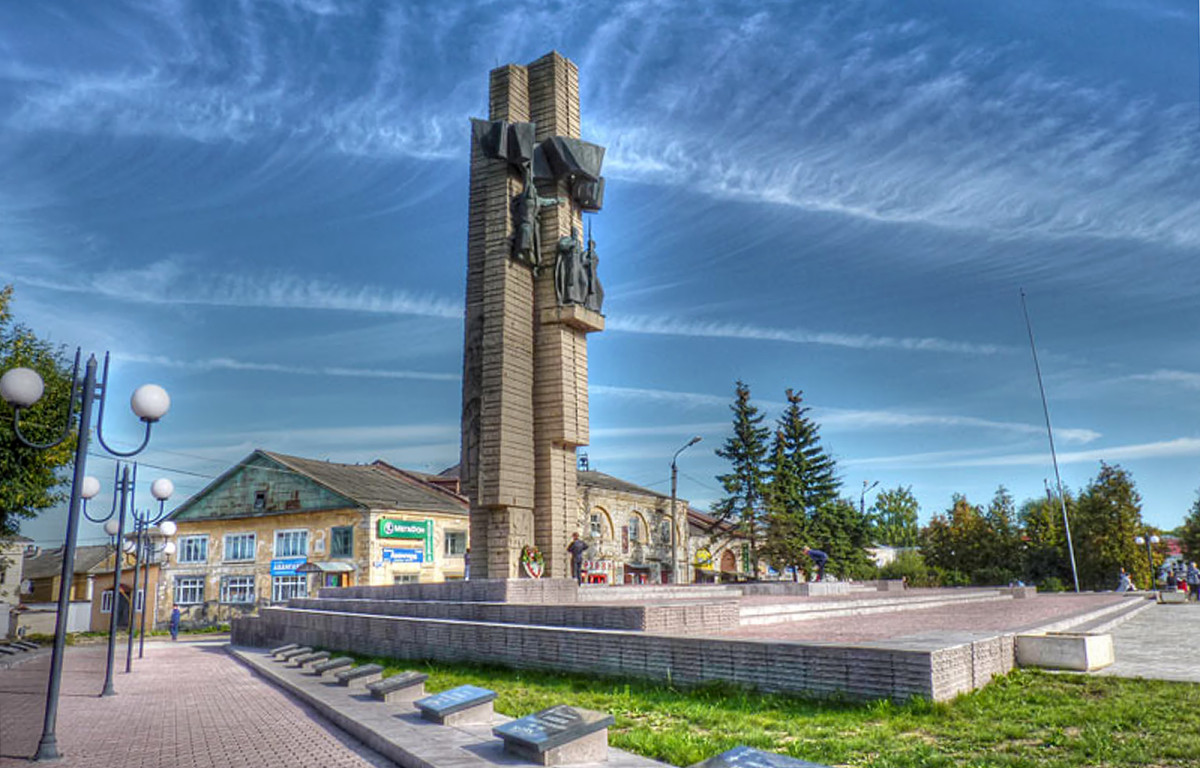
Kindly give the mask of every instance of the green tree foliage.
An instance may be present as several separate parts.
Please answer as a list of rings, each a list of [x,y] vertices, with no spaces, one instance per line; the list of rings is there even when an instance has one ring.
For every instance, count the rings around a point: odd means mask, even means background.
[[[1031,499],[1022,504],[1018,516],[1025,542],[1024,567],[1025,581],[1043,588],[1047,583],[1074,584],[1062,515],[1062,504],[1057,496],[1047,494],[1045,498]],[[1063,490],[1068,518],[1074,518],[1075,500],[1069,491]]]
[[[1194,561],[1200,560],[1200,491],[1197,491],[1197,497],[1191,506],[1188,514],[1178,532],[1182,547],[1189,560]]]
[[[875,543],[895,547],[914,547],[918,545],[919,524],[918,526],[919,505],[909,486],[898,486],[893,489],[881,491],[877,496],[872,509],[874,525],[872,535]]]
[[[65,498],[63,488],[66,478],[57,470],[71,462],[74,448],[73,438],[50,450],[39,450],[23,446],[13,428],[11,407],[0,401],[0,540],[14,536],[21,520],[31,518]],[[41,374],[46,389],[41,400],[22,414],[21,428],[26,437],[37,442],[49,442],[60,436],[71,394],[70,369],[62,350],[40,339],[30,330],[14,320],[11,307],[13,294],[12,286],[0,289],[0,373],[16,367],[29,367]]]
[[[954,494],[952,507],[944,513],[935,515],[920,534],[922,553],[927,564],[941,572],[943,583],[1005,584],[1018,577],[1021,572],[1019,554],[1020,540],[1016,527],[1012,499],[1001,486],[987,510],[971,504],[964,496]]]
[[[836,502],[840,482],[836,476],[836,464],[820,443],[818,425],[807,416],[810,409],[802,404],[802,394],[790,389],[785,393],[789,404],[778,420],[766,467],[767,481],[764,488],[764,505],[766,512],[766,536],[763,551],[778,567],[807,565],[803,550],[804,546],[814,546],[814,522],[817,511]],[[845,538],[840,531],[834,538]],[[826,524],[833,524],[834,518],[830,517]]]
[[[899,552],[893,561],[879,568],[878,578],[893,580],[905,579],[909,587],[933,587],[942,586],[937,573],[927,565],[919,552],[911,550]]]
[[[1141,499],[1129,474],[1119,466],[1102,463],[1100,471],[1080,496],[1072,522],[1072,528],[1081,589],[1112,589],[1116,586],[1120,567],[1127,568],[1137,585],[1147,584],[1151,577],[1144,549],[1135,543],[1134,538],[1147,532],[1141,516]]]
[[[870,522],[851,499],[837,499],[823,505],[815,510],[811,518],[810,531],[812,546],[826,552],[830,558],[825,570],[840,578],[866,578],[874,575],[875,568],[866,551],[870,543]]]
[[[751,574],[757,574],[758,550],[763,537],[764,521],[763,506],[766,478],[763,468],[768,449],[767,440],[770,429],[761,425],[765,417],[750,401],[750,388],[740,380],[736,383],[735,400],[731,406],[733,434],[727,438],[723,446],[716,450],[716,455],[730,462],[731,472],[717,476],[727,495],[713,506],[713,512],[719,523],[729,525],[748,540],[749,560],[747,567]]]

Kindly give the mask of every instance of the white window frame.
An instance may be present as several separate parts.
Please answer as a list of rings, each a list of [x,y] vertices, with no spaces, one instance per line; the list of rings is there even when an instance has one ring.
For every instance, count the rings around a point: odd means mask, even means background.
[[[252,562],[256,559],[257,537],[255,532],[242,532],[236,533],[225,534],[223,542],[223,558],[224,562]],[[231,540],[235,541],[236,546],[245,549],[245,542],[248,538],[249,542],[249,548],[250,552],[249,557],[235,557],[231,556]]]
[[[273,551],[275,558],[292,557],[307,557],[310,534],[309,530],[305,528],[303,529],[277,529],[274,534]],[[285,537],[289,540],[296,534],[303,534],[303,546],[301,550],[297,552],[292,550],[282,551],[280,545],[281,541],[281,537]]]
[[[201,575],[181,575],[175,577],[173,588],[173,600],[175,605],[196,605],[203,604],[206,590],[205,577]],[[194,599],[180,599],[183,597],[196,598]]]
[[[288,599],[308,597],[308,577],[304,573],[294,575],[272,576],[272,603],[286,602]]]
[[[444,532],[444,554],[448,557],[460,557],[465,556],[467,540],[467,532],[463,530],[448,530]],[[451,541],[462,542],[457,552]]]
[[[589,516],[589,533],[591,538],[600,539],[604,536],[604,527],[603,513],[596,511],[592,511]]]
[[[180,564],[203,563],[207,562],[209,536],[205,534],[192,534],[178,537],[177,548],[178,555],[176,562]],[[202,549],[201,556],[195,557],[195,552],[192,548],[196,542],[203,542],[199,545]]]
[[[640,543],[641,527],[641,522],[636,513],[630,516],[628,524],[629,534],[629,539],[631,543]]]
[[[103,590],[101,597],[101,606],[100,610],[102,614],[110,614],[113,609],[113,597],[114,593],[113,589]]]
[[[419,583],[419,574],[414,574],[411,573],[407,574],[393,574],[393,584],[399,585],[400,584],[404,584]]]
[[[219,599],[220,604],[254,604],[256,597],[256,584],[254,575],[226,575],[221,577]],[[243,599],[233,599],[236,595]],[[235,580],[238,584],[234,585]]]

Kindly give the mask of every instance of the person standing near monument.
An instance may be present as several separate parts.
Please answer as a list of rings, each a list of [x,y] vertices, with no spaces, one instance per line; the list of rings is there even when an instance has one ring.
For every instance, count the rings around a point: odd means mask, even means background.
[[[572,533],[572,539],[566,550],[571,554],[571,568],[572,576],[576,579],[577,583],[582,583],[583,573],[582,574],[583,554],[589,546],[581,540],[578,532]]]
[[[169,624],[169,629],[172,641],[177,641],[180,628],[180,624],[181,612],[179,607],[175,606],[172,611]]]
[[[1185,580],[1190,594],[1195,595],[1195,599],[1200,602],[1200,574],[1200,569],[1197,568],[1196,562],[1191,562],[1186,572]]]
[[[803,551],[812,561],[817,571],[817,581],[824,581],[824,573],[826,564],[828,560],[828,555],[821,550],[805,547]]]

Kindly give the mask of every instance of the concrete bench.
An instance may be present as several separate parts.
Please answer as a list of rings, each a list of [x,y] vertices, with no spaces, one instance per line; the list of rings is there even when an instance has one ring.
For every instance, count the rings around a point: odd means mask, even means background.
[[[16,655],[25,651],[22,649],[7,645],[0,645],[0,654],[9,655]]]
[[[690,768],[829,768],[823,764],[818,764],[784,755],[764,751],[744,746],[739,746],[701,762],[693,764]]]
[[[377,664],[367,664],[361,666],[337,672],[334,676],[338,684],[345,687],[364,687],[368,684],[378,681],[382,678],[383,667]]]
[[[269,655],[274,657],[286,652],[301,647],[297,644],[293,643],[274,648],[269,651]]]
[[[35,643],[30,642],[26,641],[14,641],[11,645],[30,651],[39,649],[41,646]]]
[[[1164,604],[1182,604],[1187,602],[1188,596],[1186,592],[1171,590],[1163,590],[1158,593],[1158,602]]]
[[[494,718],[493,703],[497,695],[494,691],[471,685],[464,685],[419,699],[414,702],[424,719],[444,725],[454,725],[490,722]]]
[[[315,664],[306,673],[316,676],[330,676],[349,667],[353,667],[353,660],[348,657],[340,657]]]
[[[558,705],[494,727],[493,733],[503,739],[505,751],[540,765],[555,765],[606,761],[608,756],[607,730],[614,722],[613,715],[562,705]]]
[[[307,665],[318,663],[330,659],[330,653],[325,651],[307,653],[293,657],[286,662],[286,666],[293,666],[303,668]]]
[[[425,696],[424,685],[428,677],[428,674],[411,671],[406,671],[400,674],[367,684],[367,688],[373,698],[386,702],[411,701]]]
[[[1015,652],[1017,665],[1056,669],[1090,671],[1110,665],[1115,662],[1115,654],[1111,635],[1061,632],[1050,632],[1043,634],[1017,635],[1015,639]]]

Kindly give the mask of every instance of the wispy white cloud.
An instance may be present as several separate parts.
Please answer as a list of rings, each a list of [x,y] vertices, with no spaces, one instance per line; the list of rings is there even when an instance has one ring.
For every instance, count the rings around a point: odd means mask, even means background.
[[[416,380],[448,382],[461,380],[460,374],[331,366],[299,366],[238,360],[224,357],[188,360],[181,360],[158,355],[145,355],[133,353],[119,353],[113,357],[128,362],[145,364],[161,368],[183,369],[196,372],[233,371],[266,372],[310,376],[320,376]]]
[[[1176,384],[1188,389],[1200,389],[1200,373],[1186,371],[1166,369],[1160,369],[1150,373],[1130,375],[1131,380]]]
[[[979,456],[977,450],[908,454],[858,459],[843,462],[848,465],[916,469],[940,469],[1021,466],[1048,466],[1051,458],[1048,452]],[[1107,447],[1083,451],[1061,452],[1056,455],[1059,465],[1086,463],[1129,461],[1186,457],[1200,455],[1200,438],[1181,437],[1163,441]]]
[[[620,315],[609,318],[606,324],[608,330],[645,334],[769,341],[834,346],[868,350],[879,349],[982,355],[991,355],[1013,352],[1012,348],[991,344],[982,344],[927,337],[897,337],[815,331],[803,329],[775,329],[740,323],[697,321],[639,315]]]
[[[843,430],[858,430],[921,427],[965,428],[1002,431],[1025,435],[1045,435],[1045,426],[1020,422],[998,421],[969,416],[909,413],[892,411],[866,410],[814,409],[822,425],[830,429]],[[1064,442],[1085,444],[1099,439],[1102,435],[1094,430],[1083,428],[1058,428],[1053,431],[1056,438]]]

